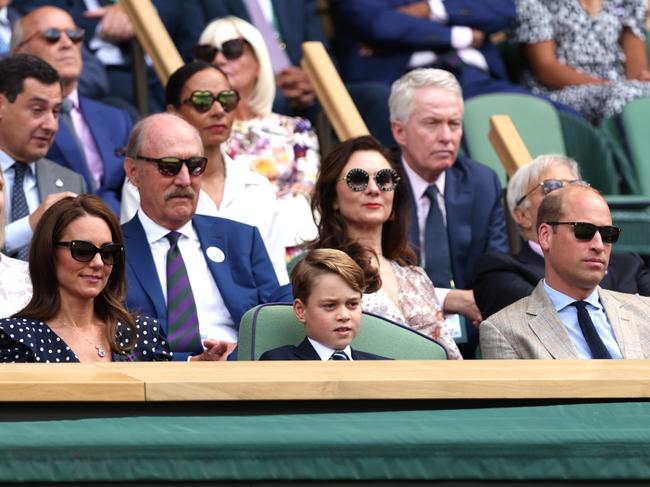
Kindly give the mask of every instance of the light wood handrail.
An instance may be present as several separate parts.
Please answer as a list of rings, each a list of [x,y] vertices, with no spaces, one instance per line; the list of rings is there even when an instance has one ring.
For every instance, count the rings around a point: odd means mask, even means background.
[[[156,72],[163,86],[165,86],[170,75],[185,63],[180,55],[160,18],[159,14],[150,0],[120,0],[120,4],[124,7],[134,28],[138,39],[146,53],[151,57]]]
[[[508,176],[511,177],[516,170],[528,163],[532,160],[531,155],[511,119],[508,115],[492,115],[490,118],[490,129],[488,134],[488,138],[502,163]]]
[[[303,55],[301,65],[308,77],[326,115],[333,127],[338,137],[342,141],[354,137],[368,134],[369,132],[340,77],[322,42],[314,41],[302,43]]]

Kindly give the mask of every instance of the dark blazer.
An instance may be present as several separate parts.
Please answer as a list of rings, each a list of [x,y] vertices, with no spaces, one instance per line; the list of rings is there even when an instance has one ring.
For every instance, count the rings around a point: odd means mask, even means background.
[[[407,71],[411,55],[417,51],[432,51],[444,55],[454,52],[451,43],[451,27],[455,25],[472,27],[489,34],[506,29],[514,24],[515,16],[514,0],[446,0],[445,6],[449,15],[448,25],[401,13],[398,8],[415,2],[411,0],[330,0],[331,13],[336,27],[335,47],[339,56],[343,77],[348,81],[374,80],[390,84]],[[461,62],[456,73],[464,89],[471,80],[462,78],[479,76],[507,80],[505,67],[495,46],[486,40],[480,50],[486,59],[490,72],[490,77],[476,69],[469,69]]]
[[[544,276],[544,261],[543,257],[534,252],[527,243],[522,243],[522,249],[519,254],[514,255],[503,253],[489,253],[481,257],[477,263],[473,287],[475,298],[484,319],[522,298],[530,295],[537,284]],[[602,288],[615,291],[646,296],[650,296],[650,272],[646,269],[644,261],[638,254],[626,253],[612,253],[607,273],[600,284]]]
[[[297,346],[291,345],[280,347],[264,352],[261,356],[259,360],[322,360],[307,338],[306,338]],[[388,358],[373,354],[352,349],[352,360],[389,360]]]
[[[226,307],[237,327],[244,313],[258,304],[270,302],[291,302],[293,299],[289,285],[280,286],[258,230],[254,227],[222,218],[199,215],[195,215],[192,220],[204,253],[210,247],[217,247],[224,253],[225,259],[218,263],[206,257],[207,265],[222,296]],[[139,313],[158,318],[165,333],[167,332],[167,312],[166,305],[153,258],[142,224],[137,216],[122,226],[125,240],[128,291],[126,302],[129,308]],[[188,354],[174,353],[174,360],[186,360]]]
[[[120,215],[120,206],[122,186],[125,178],[123,159],[128,137],[132,127],[132,122],[127,112],[80,95],[79,100],[80,110],[96,144],[101,159],[103,163],[104,173],[100,188],[95,188],[95,183],[86,164],[84,156],[81,152],[71,132],[65,123],[60,123],[54,142],[48,153],[47,157],[63,166],[71,169],[84,177],[88,188],[92,188],[94,193],[103,199],[116,214]]]
[[[460,155],[453,166],[446,171],[445,198],[447,229],[453,274],[456,287],[460,289],[467,289],[471,287],[475,264],[480,256],[487,252],[509,252],[504,212],[501,200],[501,187],[497,174],[487,166]],[[409,231],[409,241],[416,251],[419,260],[419,233],[416,203],[409,183],[411,206],[411,223]],[[449,288],[449,283],[433,283],[437,286]]]

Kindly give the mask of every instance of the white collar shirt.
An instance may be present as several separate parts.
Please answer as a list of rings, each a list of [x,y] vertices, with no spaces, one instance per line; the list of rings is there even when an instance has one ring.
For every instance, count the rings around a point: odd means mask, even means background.
[[[326,361],[330,359],[332,355],[336,350],[326,346],[315,340],[309,337],[307,338],[319,356],[322,361]],[[349,360],[353,360],[350,345],[347,345],[342,351],[347,355]]]

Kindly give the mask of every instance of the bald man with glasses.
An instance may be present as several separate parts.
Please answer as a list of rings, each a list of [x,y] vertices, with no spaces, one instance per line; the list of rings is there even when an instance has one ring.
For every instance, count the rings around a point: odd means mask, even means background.
[[[541,155],[517,171],[509,180],[507,192],[507,201],[509,210],[522,238],[520,251],[516,254],[493,252],[485,254],[478,259],[472,286],[477,304],[483,317],[488,318],[493,314],[520,299],[530,295],[537,284],[544,276],[544,259],[542,250],[539,244],[535,225],[540,204],[546,195],[566,185],[587,185],[585,181],[581,180],[577,163],[564,155]],[[626,253],[613,253],[607,271],[599,285],[603,288],[621,292],[650,296],[650,275],[643,260],[638,254]]]
[[[612,224],[611,214],[606,202],[598,191],[584,184],[567,184],[544,197],[537,213],[536,227],[539,245],[544,255],[544,279],[538,283],[531,295],[516,302],[483,321],[479,328],[482,357],[488,359],[650,359],[650,298],[602,289],[599,285],[607,271],[612,249],[620,234],[620,229]]]

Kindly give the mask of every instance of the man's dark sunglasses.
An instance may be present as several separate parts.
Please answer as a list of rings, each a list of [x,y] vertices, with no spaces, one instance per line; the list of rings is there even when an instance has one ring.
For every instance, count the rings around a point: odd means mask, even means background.
[[[183,163],[185,163],[188,169],[190,176],[198,176],[204,173],[208,161],[207,157],[199,156],[192,157],[185,159],[169,156],[170,157],[153,158],[140,155],[136,155],[136,159],[140,159],[146,161],[157,164],[157,168],[160,174],[167,177],[172,177],[177,175],[181,170]]]
[[[568,225],[572,226],[574,234],[577,240],[586,241],[591,241],[597,231],[600,233],[601,238],[604,243],[612,244],[617,241],[622,230],[618,227],[610,225],[598,226],[594,224],[585,222],[545,222],[548,224],[553,226],[558,225]]]
[[[341,178],[342,180],[346,181],[347,186],[354,192],[359,192],[363,191],[367,188],[371,176],[365,170],[358,168],[354,168],[349,170],[345,177]],[[382,191],[386,192],[395,190],[400,180],[399,176],[395,170],[388,168],[377,171],[373,176],[378,188]]]
[[[73,28],[63,29],[53,28],[49,28],[43,31],[39,31],[30,36],[16,46],[19,47],[26,44],[38,36],[42,36],[48,43],[53,44],[57,43],[64,32],[71,41],[76,44],[82,41],[85,34],[85,30],[81,28],[75,27]]]
[[[232,39],[222,43],[221,48],[218,48],[210,44],[203,44],[195,45],[192,49],[193,56],[196,60],[206,62],[212,64],[218,52],[222,52],[224,56],[227,60],[235,60],[242,56],[244,50],[244,46],[249,43],[244,39],[238,38],[236,39]]]
[[[551,179],[547,179],[536,185],[529,191],[523,196],[517,200],[515,206],[519,206],[523,201],[539,187],[541,187],[543,194],[546,195],[550,193],[567,185],[578,184],[576,185],[591,186],[586,181],[579,179],[569,180]]]
[[[90,242],[81,240],[74,240],[66,242],[64,241],[57,242],[56,246],[69,247],[72,258],[80,262],[88,262],[92,261],[98,252],[102,261],[106,265],[113,265],[119,262],[122,257],[124,249],[123,245],[115,243],[111,243],[103,245],[99,248]]]
[[[228,90],[224,90],[216,94],[206,90],[195,90],[190,97],[183,101],[184,104],[191,104],[199,113],[204,113],[210,110],[215,101],[218,101],[226,112],[232,112],[237,106],[240,99],[239,94],[236,90],[232,89]]]

